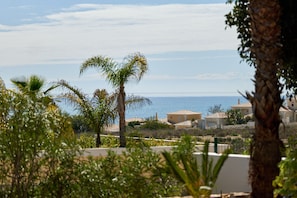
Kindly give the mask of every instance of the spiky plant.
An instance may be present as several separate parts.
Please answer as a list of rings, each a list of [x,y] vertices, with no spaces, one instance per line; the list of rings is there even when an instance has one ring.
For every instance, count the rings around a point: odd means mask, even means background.
[[[210,197],[211,190],[214,186],[220,172],[220,171],[228,157],[230,151],[229,149],[225,150],[213,167],[213,159],[210,159],[208,153],[209,143],[210,142],[206,141],[202,153],[202,160],[200,165],[197,160],[193,155],[193,153],[185,153],[179,152],[171,153],[166,151],[162,153],[166,161],[166,163],[171,172],[175,177],[178,180],[185,185],[187,192],[195,198],[202,197]],[[188,151],[192,151],[192,149],[188,149]]]

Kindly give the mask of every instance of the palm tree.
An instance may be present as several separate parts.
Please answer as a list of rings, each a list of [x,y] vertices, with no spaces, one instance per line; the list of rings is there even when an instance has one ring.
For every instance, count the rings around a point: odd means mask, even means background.
[[[51,86],[45,90],[42,89],[45,87],[45,80],[42,78],[36,75],[33,75],[28,78],[22,77],[12,78],[11,81],[20,92],[29,96],[33,99],[37,99],[47,106],[55,106],[52,98],[49,94],[50,91],[56,88],[55,84]]]
[[[281,65],[281,46],[280,42],[281,36],[280,18],[281,10],[278,0],[264,0],[260,1],[252,0],[250,2],[249,10],[251,18],[251,37],[252,39],[251,52],[255,59],[256,68],[255,79],[255,92],[253,95],[247,94],[247,96],[251,102],[254,110],[255,126],[255,133],[251,144],[250,169],[250,175],[252,190],[251,197],[263,197],[272,198],[274,189],[272,183],[273,181],[279,173],[278,163],[281,161],[281,154],[280,150],[282,145],[279,135],[279,126],[281,122],[279,114],[279,110],[283,102],[280,97],[282,89],[278,79],[277,72]]]
[[[255,121],[255,133],[251,144],[250,169],[250,180],[252,188],[251,197],[273,197],[273,189],[272,182],[279,173],[278,163],[282,160],[280,150],[282,143],[279,137],[279,126],[281,122],[279,114],[279,110],[282,104],[280,96],[282,89],[279,81],[278,72],[283,69],[282,52],[282,45],[281,40],[282,36],[281,17],[281,12],[280,1],[276,0],[236,0],[233,13],[227,15],[227,24],[231,26],[236,25],[241,41],[241,45],[239,49],[241,57],[245,58],[252,65],[256,67],[255,80],[255,92],[246,94],[246,96],[252,104]]]
[[[96,140],[96,147],[99,147],[101,144],[101,140],[100,135],[102,131],[104,126],[108,126],[109,124],[113,123],[116,117],[116,94],[109,95],[105,89],[99,90],[100,89],[95,90],[92,98],[89,98],[89,96],[81,92],[79,89],[72,86],[64,80],[60,80],[57,84],[71,91],[60,96],[69,100],[83,115],[87,122],[97,135]]]
[[[119,64],[112,59],[107,57],[102,56],[98,56],[92,57],[86,60],[81,66],[80,71],[80,75],[88,69],[93,67],[101,70],[104,75],[106,75],[106,79],[113,87],[117,89],[118,94],[117,101],[117,106],[119,118],[120,140],[120,147],[126,147],[126,140],[125,135],[126,131],[125,120],[125,112],[126,108],[125,104],[126,100],[125,85],[129,80],[134,79],[138,82],[142,79],[143,75],[147,72],[148,68],[147,60],[143,55],[139,53],[135,53],[125,57],[123,63]]]

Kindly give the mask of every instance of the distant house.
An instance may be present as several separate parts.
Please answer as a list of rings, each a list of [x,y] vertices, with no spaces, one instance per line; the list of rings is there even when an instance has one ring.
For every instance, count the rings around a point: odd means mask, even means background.
[[[294,117],[294,111],[291,110],[295,108],[297,109],[297,100],[292,100],[289,104],[287,100],[287,104],[288,108],[281,107],[279,110],[279,113],[280,117],[284,123],[294,122],[296,117],[295,115]],[[248,103],[239,104],[231,106],[231,109],[234,110],[240,110],[243,116],[253,116],[252,107],[251,103],[248,102]]]
[[[294,111],[291,110],[287,108],[281,107],[279,111],[280,117],[282,121],[286,124],[292,122],[294,122]]]
[[[169,123],[175,124],[186,121],[201,120],[202,114],[199,112],[195,112],[187,110],[180,110],[182,111],[172,112],[167,114],[167,119]]]
[[[206,129],[211,128],[221,128],[226,124],[227,116],[225,112],[219,112],[212,114],[205,117],[205,127]]]
[[[142,118],[129,118],[125,120],[126,124],[126,125],[130,122],[143,122],[146,120]]]
[[[175,128],[175,129],[179,129],[192,128],[193,126],[192,121],[188,120],[187,121],[181,122],[174,124]]]
[[[239,110],[243,116],[245,116],[253,113],[252,110],[252,106],[250,102],[241,104],[240,103],[236,105],[231,106],[231,109],[234,110]]]

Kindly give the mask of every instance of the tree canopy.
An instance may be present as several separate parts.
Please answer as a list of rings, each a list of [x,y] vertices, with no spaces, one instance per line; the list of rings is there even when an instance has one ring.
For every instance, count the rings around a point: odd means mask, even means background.
[[[280,62],[282,62],[282,66],[278,68],[278,76],[282,83],[285,89],[289,92],[297,93],[297,27],[297,2],[294,0],[284,0],[280,1],[281,11],[281,18],[280,22],[281,28],[281,45],[282,49],[281,58]],[[249,0],[227,0],[227,3],[234,3],[234,7],[226,16],[226,24],[229,28],[235,26],[238,34],[237,38],[240,40],[240,44],[238,50],[240,57],[245,61],[251,66],[255,66],[255,55],[251,50],[252,43],[251,30],[251,17],[248,10],[250,2]]]

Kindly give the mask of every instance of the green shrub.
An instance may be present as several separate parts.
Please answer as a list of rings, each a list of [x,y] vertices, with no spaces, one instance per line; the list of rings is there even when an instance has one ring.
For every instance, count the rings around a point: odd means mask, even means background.
[[[44,153],[44,164],[43,175],[47,175],[41,179],[38,185],[35,190],[35,197],[80,197],[78,192],[80,191],[81,185],[78,181],[77,173],[76,172],[77,168],[77,164],[76,157],[78,153],[78,148],[75,143],[75,142],[71,140],[67,142],[62,142],[61,145],[57,145],[46,150],[46,153]]]
[[[77,144],[82,148],[94,148],[96,147],[94,134],[82,133],[84,134],[80,134],[77,139]]]
[[[121,185],[117,178],[120,173],[120,164],[121,158],[113,152],[111,150],[106,157],[102,158],[90,158],[87,160],[83,161],[78,164],[76,172],[78,176],[78,180],[81,187],[77,193],[80,197],[108,197],[112,198],[121,197],[126,197],[122,195]]]
[[[128,126],[134,128],[136,126],[140,126],[141,123],[138,121],[132,121],[128,123]]]
[[[297,197],[297,145],[297,136],[295,135],[290,138],[287,150],[287,155],[285,159],[284,159],[279,163],[280,173],[273,182],[273,184],[276,188],[274,192],[276,197],[278,195],[288,197]]]
[[[109,148],[118,147],[119,145],[119,138],[111,135],[106,135],[108,136],[101,136],[102,146],[102,147]]]
[[[51,197],[70,198],[93,197],[160,197],[176,195],[181,188],[177,183],[175,179],[165,172],[162,171],[164,164],[160,155],[152,151],[145,143],[137,144],[131,144],[127,151],[120,155],[116,155],[110,151],[107,157],[91,158],[86,159],[85,157],[79,156],[80,151],[79,147],[92,147],[94,138],[91,136],[81,135],[77,142],[73,135],[68,118],[63,116],[57,108],[50,108],[31,95],[22,94],[9,91],[0,83],[0,161],[0,197],[20,197],[24,198],[35,197]],[[115,144],[115,138],[106,136],[101,140],[107,144]]]
[[[84,116],[80,115],[74,115],[72,116],[71,117],[72,125],[73,129],[75,132],[76,133],[90,132],[92,131],[90,127],[89,126],[89,125]]]
[[[162,162],[159,154],[155,153],[148,147],[144,146],[128,148],[127,152],[124,152],[122,161],[121,166],[121,174],[119,178],[123,186],[124,193],[129,197],[160,197],[169,196],[173,193],[177,191],[179,192],[178,185],[176,188],[176,181],[166,173],[160,171],[162,168]]]
[[[81,197],[108,197],[112,198],[123,197],[158,197],[173,196],[180,193],[181,186],[177,185],[177,181],[168,174],[162,171],[164,165],[159,155],[144,145],[136,145],[129,148],[120,156],[111,151],[110,151],[106,157],[102,158],[90,158],[78,164],[77,172],[76,170],[79,183],[84,188],[77,192]]]
[[[169,125],[165,123],[160,122],[155,120],[147,120],[142,126],[141,124],[141,128],[144,129],[154,130],[163,129],[173,129],[173,126]]]
[[[2,86],[0,90],[0,99],[1,101],[0,112],[2,112],[0,120],[0,186],[0,197],[45,197],[40,194],[43,193],[42,184],[50,180],[52,175],[58,175],[60,170],[64,173],[60,176],[72,176],[72,174],[63,174],[70,170],[70,166],[64,166],[65,160],[72,164],[74,163],[73,157],[78,151],[77,147],[73,147],[74,136],[67,118],[62,115],[58,109],[43,103],[39,95],[25,92],[21,93],[7,90]],[[46,189],[55,189],[56,182],[46,184]],[[65,184],[63,184],[64,187],[62,191],[67,190]]]
[[[232,151],[232,153],[237,154],[249,154],[250,143],[250,139],[235,138],[231,140],[230,144],[230,148]]]
[[[248,122],[244,119],[244,117],[241,112],[240,110],[235,110],[229,109],[231,110],[227,110],[226,115],[227,113],[227,125],[245,124]]]

